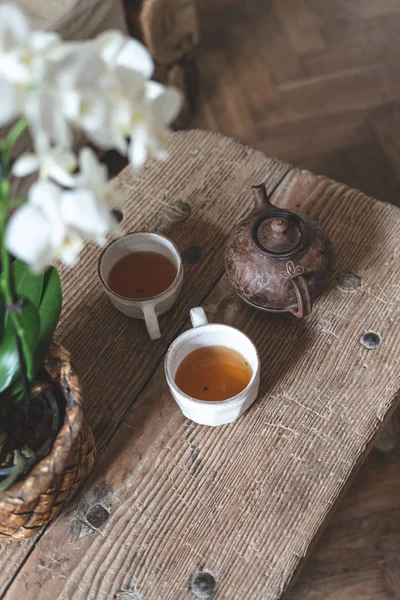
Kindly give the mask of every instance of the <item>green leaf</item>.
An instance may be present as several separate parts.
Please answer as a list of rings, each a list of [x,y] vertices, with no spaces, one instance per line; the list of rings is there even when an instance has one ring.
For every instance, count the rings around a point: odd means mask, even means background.
[[[39,307],[40,329],[39,338],[35,354],[35,368],[38,369],[42,363],[49,346],[60,315],[62,303],[62,290],[60,278],[56,268],[52,267],[44,274],[43,291],[41,301]]]
[[[8,407],[17,405],[22,403],[25,401],[25,397],[23,385],[21,377],[12,384],[4,392],[0,393],[0,409],[5,411],[5,415],[8,411]]]
[[[9,313],[6,313],[4,334],[0,341],[0,392],[4,390],[14,382],[20,375],[20,365],[14,326]],[[21,316],[22,324],[26,333],[27,341],[33,352],[36,348],[40,329],[40,320],[37,308],[28,299],[21,311]]]
[[[44,275],[42,296],[40,300],[38,315],[40,323],[35,353],[35,365],[34,369],[36,373],[43,361],[49,346],[60,315],[62,300],[62,291],[60,279],[56,269],[52,266]],[[22,380],[19,378],[6,389],[5,398],[9,398],[13,397],[17,403],[23,398],[23,387]],[[0,359],[1,357],[1,344],[0,346]],[[2,399],[0,395],[0,405]]]
[[[34,306],[38,308],[41,300],[44,280],[44,274],[33,275],[26,264],[16,258],[12,265],[13,276],[16,296],[20,298],[27,298],[32,302]]]

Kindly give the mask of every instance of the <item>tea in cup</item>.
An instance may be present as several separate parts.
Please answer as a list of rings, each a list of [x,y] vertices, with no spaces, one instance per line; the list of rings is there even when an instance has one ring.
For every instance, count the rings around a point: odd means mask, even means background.
[[[144,319],[151,340],[159,339],[161,335],[157,316],[169,310],[178,296],[183,283],[183,263],[180,253],[172,241],[165,236],[155,233],[138,232],[127,234],[113,241],[104,249],[99,258],[98,269],[100,280],[108,296],[115,307],[129,317]]]
[[[191,308],[190,315],[193,327],[179,336],[171,345],[166,356],[165,363],[166,378],[172,394],[185,416],[198,423],[214,426],[233,422],[247,410],[257,397],[260,379],[260,363],[256,347],[246,335],[237,329],[223,324],[209,324],[203,307]]]

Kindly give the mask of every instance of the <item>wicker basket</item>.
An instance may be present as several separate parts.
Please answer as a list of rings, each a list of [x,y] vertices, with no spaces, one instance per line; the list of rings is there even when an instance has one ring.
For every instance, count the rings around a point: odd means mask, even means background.
[[[95,459],[95,446],[93,434],[85,419],[82,411],[81,390],[79,381],[67,350],[54,341],[45,360],[45,367],[52,379],[64,393],[66,404],[66,410],[64,423],[55,440],[51,453],[35,465],[25,478],[17,482],[4,492],[0,492],[0,538],[19,540],[32,536],[41,528],[46,525],[58,514],[73,495],[91,470]]]

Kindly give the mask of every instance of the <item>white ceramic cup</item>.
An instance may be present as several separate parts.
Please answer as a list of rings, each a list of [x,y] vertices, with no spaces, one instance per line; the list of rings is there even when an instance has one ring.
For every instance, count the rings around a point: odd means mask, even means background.
[[[167,382],[174,398],[185,416],[199,424],[215,426],[233,422],[247,410],[256,399],[258,392],[260,380],[260,363],[256,347],[246,335],[237,329],[223,324],[209,324],[203,307],[197,307],[190,310],[190,316],[193,327],[179,336],[171,345],[167,353],[164,365]],[[227,347],[240,353],[248,362],[252,370],[252,376],[250,382],[244,390],[231,398],[221,401],[206,401],[193,398],[184,393],[175,382],[176,373],[180,364],[187,355],[200,347],[217,345]]]
[[[110,243],[102,252],[99,258],[98,267],[99,276],[106,293],[115,307],[127,316],[144,320],[151,340],[160,339],[161,334],[157,317],[169,310],[179,295],[183,282],[183,263],[180,253],[172,241],[165,236],[158,233],[136,232],[127,234]],[[177,275],[171,286],[157,296],[143,299],[134,299],[123,297],[112,290],[107,283],[111,269],[122,257],[133,252],[142,252],[145,251],[157,252],[166,256],[173,262],[177,270]]]

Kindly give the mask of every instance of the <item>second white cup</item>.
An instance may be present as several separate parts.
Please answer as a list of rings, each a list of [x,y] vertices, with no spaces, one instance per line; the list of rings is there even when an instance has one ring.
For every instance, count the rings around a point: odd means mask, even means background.
[[[164,365],[167,382],[174,398],[186,417],[200,424],[216,426],[233,422],[248,409],[257,397],[260,380],[260,363],[257,349],[250,339],[238,329],[222,324],[209,324],[203,307],[197,307],[190,310],[190,316],[193,327],[179,336],[172,344],[167,353]],[[196,349],[206,346],[222,346],[234,350],[243,356],[249,364],[252,370],[252,376],[247,386],[237,395],[222,401],[206,401],[193,398],[184,393],[176,384],[175,379],[177,371],[184,358]]]

